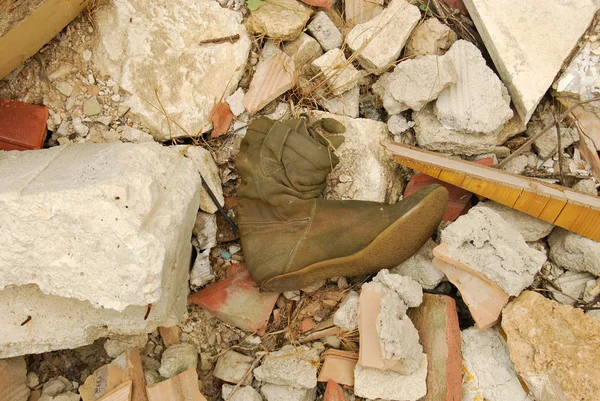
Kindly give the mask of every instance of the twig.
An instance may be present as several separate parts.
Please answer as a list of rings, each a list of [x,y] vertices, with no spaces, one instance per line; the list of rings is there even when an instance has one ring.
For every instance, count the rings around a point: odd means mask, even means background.
[[[539,132],[533,136],[506,158],[501,162],[494,167],[501,168],[507,164],[511,160],[523,152],[527,149],[541,136],[547,132],[552,128],[558,123],[562,122],[574,109],[584,104],[591,103],[591,102],[600,101],[600,97],[594,97],[594,98],[576,103],[564,112],[551,124],[547,126]]]
[[[204,40],[199,42],[199,45],[211,44],[215,44],[227,42],[233,43],[239,39],[240,35],[238,34],[234,34],[236,35],[232,35],[225,37],[217,38]]]
[[[228,397],[224,401],[229,401],[237,390],[248,377],[249,375],[258,364],[265,356],[267,354],[263,354],[261,355],[255,359],[251,366],[248,368],[246,372],[242,378],[236,385],[232,390]]]
[[[554,114],[554,118],[557,130],[557,137],[558,157],[559,167],[560,179],[560,183],[561,185],[565,185],[565,177],[563,169],[562,145],[561,141],[561,137],[560,124],[559,124],[557,119],[556,114]]]

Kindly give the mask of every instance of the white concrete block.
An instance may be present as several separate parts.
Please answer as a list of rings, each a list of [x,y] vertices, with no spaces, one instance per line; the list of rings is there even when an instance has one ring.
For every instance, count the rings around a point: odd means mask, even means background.
[[[478,203],[478,207],[485,207],[492,210],[498,214],[511,226],[522,234],[525,241],[530,242],[536,241],[550,234],[555,226],[552,224],[501,204],[491,201]]]
[[[323,79],[326,80],[329,91],[333,95],[338,96],[358,85],[358,81],[362,75],[346,58],[343,51],[336,48],[329,51],[312,61],[312,67],[314,71],[318,72]]]
[[[499,1],[475,0],[465,0],[465,4],[476,26],[497,69],[508,89],[519,114],[526,124],[539,102],[550,86],[565,60],[570,54],[594,17],[596,7],[593,0],[550,0],[539,2],[513,0]]]
[[[310,34],[319,42],[324,51],[328,51],[332,49],[341,47],[343,40],[343,36],[339,30],[324,11],[317,12],[312,21],[308,24],[307,29]]]
[[[266,384],[261,387],[261,391],[267,401],[314,401],[316,398],[316,387],[311,389],[297,388],[286,386],[270,384]]]
[[[426,395],[427,391],[426,379],[427,375],[427,358],[424,353],[421,363],[417,371],[410,375],[402,375],[393,371],[385,371],[377,369],[364,367],[356,365],[354,373],[355,379],[354,390],[354,394],[361,397],[372,399],[383,399],[393,401],[415,401],[420,399]]]
[[[433,289],[445,278],[445,274],[434,266],[433,261],[433,256],[432,251],[437,245],[431,238],[419,251],[410,258],[401,264],[390,270],[390,272],[404,276],[408,276],[420,284],[424,289]]]
[[[598,242],[561,228],[556,228],[550,235],[548,239],[550,247],[550,257],[555,263],[564,268],[576,272],[588,272],[596,276],[600,276],[600,242]]]
[[[188,245],[198,205],[200,182],[193,165],[175,150],[153,143],[125,144],[121,143],[76,145],[36,151],[0,153],[0,241],[7,245],[0,250],[0,289],[13,285],[36,284],[44,294],[87,301],[96,307],[103,307],[121,311],[131,305],[144,306],[158,301],[162,293],[163,272],[171,271],[184,244]]]
[[[354,291],[350,291],[337,310],[334,315],[334,324],[342,329],[350,332],[357,329],[358,325],[358,309],[359,297],[358,293]]]
[[[321,350],[304,346],[295,347],[291,345],[283,346],[279,351],[271,353],[264,358],[262,364],[253,371],[255,378],[260,381],[281,386],[287,386],[305,389],[312,389],[316,387],[317,383],[317,364]]]

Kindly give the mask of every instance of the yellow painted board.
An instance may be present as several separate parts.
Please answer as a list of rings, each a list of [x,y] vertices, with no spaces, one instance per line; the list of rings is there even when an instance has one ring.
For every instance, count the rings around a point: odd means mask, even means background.
[[[555,199],[551,198],[540,215],[537,217],[543,220],[549,222],[554,223],[566,205],[568,201]]]
[[[585,236],[596,241],[600,241],[600,211],[592,209],[588,207],[569,202],[565,207],[555,222],[556,225]]]
[[[466,179],[465,175],[460,173],[447,171],[441,171],[441,172],[438,177],[440,180],[451,184],[460,187],[463,182]]]
[[[508,186],[500,185],[496,183],[473,177],[466,177],[460,187],[475,194],[484,196],[501,204],[511,207],[515,204],[522,192],[522,189],[514,188]]]
[[[528,214],[532,216],[536,217],[540,216],[550,199],[546,196],[524,190],[521,195],[517,201],[513,206],[513,208],[520,211]]]

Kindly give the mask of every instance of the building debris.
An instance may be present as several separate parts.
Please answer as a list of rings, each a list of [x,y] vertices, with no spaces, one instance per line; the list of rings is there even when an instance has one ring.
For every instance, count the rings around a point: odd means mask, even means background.
[[[445,277],[444,273],[437,269],[433,263],[433,256],[432,251],[437,245],[435,242],[429,239],[418,252],[406,261],[389,271],[391,273],[409,277],[417,282],[425,289],[434,289],[439,283],[443,281]]]
[[[183,343],[174,344],[169,347],[163,352],[159,372],[162,377],[169,378],[173,377],[189,369],[195,368],[198,362],[198,352],[193,344],[183,342]]]
[[[456,33],[446,25],[441,23],[436,17],[431,17],[422,22],[412,31],[411,35],[406,44],[405,52],[407,56],[438,55],[443,55],[458,38]]]
[[[324,382],[333,381],[336,383],[347,386],[352,387],[354,386],[354,370],[358,360],[358,353],[347,351],[342,351],[330,349],[324,355],[324,361],[318,376],[318,382]]]
[[[239,353],[231,350],[226,352],[226,353],[219,357],[215,366],[213,373],[214,376],[228,383],[237,384],[244,380],[241,384],[247,386],[251,385],[253,377],[252,372],[245,378],[246,374],[251,368],[254,358]]]
[[[301,388],[296,388],[288,386],[271,384],[264,384],[261,388],[261,392],[267,401],[314,401],[316,398],[316,387],[311,389]]]
[[[595,284],[596,278],[594,275],[586,272],[581,273],[577,272],[567,271],[555,280],[554,281],[554,285],[556,285],[560,291],[552,291],[552,298],[561,304],[571,305],[575,305],[579,300],[583,300],[586,289]]]
[[[148,397],[148,401],[208,401],[200,392],[198,385],[198,375],[195,369],[189,369],[167,380],[146,387]]]
[[[342,34],[324,11],[318,11],[315,15],[307,27],[307,31],[318,41],[324,51],[326,52],[335,48],[340,48],[343,42],[343,38]]]
[[[420,399],[426,395],[427,391],[426,381],[427,371],[427,358],[423,358],[419,367],[413,374],[407,375],[403,375],[393,371],[370,368],[357,365],[355,371],[355,379],[354,394],[358,396],[373,399],[383,399],[393,401],[415,401]]]
[[[351,28],[357,24],[361,24],[369,21],[375,17],[383,11],[383,1],[379,0],[371,1],[373,0],[349,0],[344,3],[344,15],[347,26]]]
[[[283,51],[294,60],[295,68],[298,76],[305,75],[310,71],[312,61],[324,54],[320,44],[311,36],[303,32],[294,40],[286,43],[283,47]]]
[[[163,343],[165,347],[169,347],[172,345],[178,344],[181,340],[181,329],[179,326],[175,326],[167,327],[159,326],[158,331],[162,339]]]
[[[14,101],[0,98],[0,150],[20,150],[41,149],[46,137],[47,126],[46,122],[49,116],[48,108],[45,106],[41,106]]]
[[[487,202],[481,202],[477,207],[483,207],[492,210],[504,219],[503,220],[520,233],[526,242],[534,242],[549,235],[552,231],[554,227],[552,224],[536,218],[527,214],[498,203],[491,201]]]
[[[358,293],[354,291],[350,291],[346,297],[341,304],[337,311],[335,312],[333,321],[335,325],[347,331],[351,331],[356,330],[358,326],[358,322],[357,318],[359,297]]]
[[[0,359],[0,401],[26,401],[30,394],[30,390],[26,384],[27,378],[27,371],[25,359],[22,357],[14,357],[16,358],[4,359]]]
[[[236,392],[231,395],[235,386],[226,383],[222,387],[222,396],[223,400],[236,401],[263,401],[263,399],[257,390],[256,390],[251,386],[241,386],[237,388]]]
[[[359,103],[360,91],[359,87],[355,87],[338,96],[326,96],[321,94],[325,91],[319,90],[314,93],[317,101],[323,108],[332,113],[347,116],[353,118],[359,118]]]
[[[321,74],[327,85],[332,95],[339,96],[356,86],[362,74],[346,59],[343,51],[337,48],[328,51],[321,56],[313,60],[311,65],[314,71]]]
[[[249,31],[255,34],[264,35],[272,39],[289,41],[297,38],[303,30],[310,17],[312,12],[311,8],[296,0],[279,0],[271,2],[264,2],[261,7],[250,12],[250,16],[246,22],[246,25]]]
[[[322,348],[315,347],[311,348],[304,345],[296,347],[290,345],[286,345],[276,352],[272,352],[264,358],[261,365],[254,369],[254,376],[257,380],[275,385],[292,387],[300,389],[312,389],[316,387],[317,383],[317,364]]]
[[[548,242],[550,246],[550,256],[551,260],[560,266],[569,270],[577,272],[587,272],[600,277],[600,242],[593,240],[563,229],[557,228],[548,236]]]
[[[209,116],[210,121],[213,125],[213,129],[211,135],[212,138],[216,138],[227,133],[233,122],[234,116],[227,102],[221,102],[216,104]]]
[[[332,380],[328,380],[326,388],[324,395],[323,401],[348,401],[341,386]]]

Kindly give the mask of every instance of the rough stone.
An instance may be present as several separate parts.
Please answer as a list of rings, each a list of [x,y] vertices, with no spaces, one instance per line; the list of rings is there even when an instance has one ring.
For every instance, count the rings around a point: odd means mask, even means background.
[[[244,376],[250,368],[255,358],[253,358],[231,350],[230,350],[218,358],[216,365],[213,372],[213,376],[229,383],[238,384],[244,377]],[[241,384],[250,385],[252,381],[252,373],[250,373],[246,381]]]
[[[460,40],[453,44],[445,56],[453,61],[458,77],[458,82],[442,91],[437,99],[434,110],[439,120],[446,126],[469,133],[497,133],[513,116],[513,112],[510,106],[510,98],[506,89],[501,81],[487,65],[479,49],[468,41]]]
[[[321,46],[316,40],[309,35],[303,32],[299,37],[292,41],[285,44],[283,48],[283,51],[294,60],[296,71],[300,74],[305,72],[306,68],[310,68],[312,61],[321,56],[323,53]]]
[[[146,133],[138,129],[130,127],[125,125],[121,134],[121,139],[125,142],[139,143],[142,142],[150,142],[154,140],[152,135]]]
[[[316,387],[309,389],[270,384],[266,384],[261,387],[261,391],[267,401],[314,401],[316,398]]]
[[[193,244],[201,250],[209,249],[217,245],[217,222],[216,215],[202,212],[198,212],[196,218],[195,224],[192,232],[195,237],[197,242]]]
[[[355,53],[360,64],[369,72],[379,75],[386,71],[397,59],[411,32],[421,18],[419,8],[403,0],[392,0],[382,12],[367,22],[357,25],[347,34],[346,42],[351,50]]]
[[[348,0],[344,2],[344,15],[347,26],[351,28],[355,25],[364,23],[370,20],[379,14],[384,9],[383,5],[383,1],[359,0]]]
[[[70,83],[62,81],[56,84],[56,87],[59,92],[68,97],[70,96],[73,90],[73,86]]]
[[[229,399],[229,401],[263,401],[262,396],[251,386],[240,386],[233,395]],[[228,399],[235,386],[228,384],[224,384],[222,387],[222,396],[223,400]]]
[[[243,102],[244,96],[245,94],[242,88],[238,88],[236,91],[225,99],[229,105],[230,109],[234,116],[238,116],[242,114],[245,110]]]
[[[96,115],[100,113],[102,109],[102,107],[97,98],[97,97],[94,96],[89,99],[84,103],[83,108],[84,114],[91,116]]]
[[[383,99],[384,106],[389,114],[396,114],[409,109],[419,111],[428,103],[436,99],[444,89],[457,82],[458,78],[454,65],[451,59],[434,55],[430,55],[408,60],[399,63],[389,77]]]
[[[428,105],[418,112],[413,112],[412,116],[415,123],[414,129],[416,134],[416,139],[420,147],[430,150],[453,154],[470,156],[491,153],[506,157],[510,152],[508,148],[497,146],[497,140],[495,135],[483,134],[469,134],[444,127],[434,113],[432,105]]]
[[[163,353],[161,359],[161,365],[159,371],[160,375],[165,378],[171,378],[189,369],[196,369],[198,361],[198,353],[194,345],[189,343],[178,343],[167,348]]]
[[[184,149],[183,154],[192,161],[194,166],[199,174],[200,178],[203,179],[212,191],[220,205],[224,206],[224,199],[222,186],[218,167],[217,166],[210,151],[200,146],[183,146],[178,149]],[[200,209],[208,213],[215,213],[218,209],[210,196],[203,186],[200,190]]]
[[[339,30],[324,11],[318,11],[307,27],[308,32],[319,42],[324,51],[328,51],[335,48],[340,48],[343,42],[343,36]]]
[[[492,201],[485,202],[480,202],[476,207],[483,207],[492,210],[502,217],[509,225],[521,233],[525,241],[529,242],[533,242],[545,237],[551,233],[554,227],[551,223],[541,220],[522,212]]]
[[[480,273],[497,284],[509,295],[516,296],[525,288],[532,283],[535,275],[541,268],[546,259],[545,254],[529,247],[520,233],[506,222],[495,212],[488,208],[474,207],[467,214],[460,217],[441,232],[441,240],[448,244],[448,256],[466,265],[473,270]]]
[[[569,270],[577,272],[588,272],[596,276],[600,276],[600,242],[585,237],[558,227],[550,234],[548,240],[550,247],[550,259],[560,266]]]
[[[257,380],[264,382],[281,386],[288,386],[303,389],[312,389],[316,387],[317,381],[317,363],[319,360],[320,350],[316,348],[311,348],[304,346],[295,347],[291,345],[286,345],[276,352],[272,352],[264,358],[261,366],[254,369],[254,375]]]
[[[524,293],[506,307],[503,312],[502,327],[506,334],[510,356],[520,377],[526,383],[534,398],[540,400],[594,401],[600,392],[600,371],[596,368],[600,355],[600,321],[585,314],[582,310],[565,305],[558,305],[555,301],[549,300],[537,293],[528,291]]]
[[[296,0],[277,0],[265,2],[256,10],[251,11],[250,16],[246,23],[249,31],[255,34],[261,34],[273,39],[288,41],[296,39],[303,30],[311,15],[311,8],[304,4]]]
[[[387,269],[383,269],[373,278],[373,282],[380,283],[386,287],[394,291],[408,307],[417,307],[421,304],[423,297],[423,292],[421,286],[416,281],[409,277],[407,277],[397,274],[390,273]]]
[[[27,401],[30,394],[30,390],[26,384],[28,377],[25,358],[19,357],[18,358],[0,359],[0,398],[4,401]]]
[[[184,0],[168,1],[127,1],[109,2],[94,13],[97,38],[93,54],[93,59],[97,67],[108,74],[122,89],[131,95],[124,97],[124,102],[151,130],[156,139],[163,141],[178,137],[193,136],[209,131],[212,127],[209,117],[214,105],[229,95],[236,89],[245,69],[251,42],[243,25],[241,13],[222,8],[217,2],[210,0],[190,2]],[[207,45],[201,45],[202,41],[238,34],[238,41]]]
[[[0,287],[35,284],[46,294],[88,301],[94,305],[121,311],[131,305],[145,305],[158,301],[163,291],[163,272],[171,271],[183,245],[189,247],[189,238],[198,201],[199,179],[191,164],[176,151],[153,143],[135,145],[131,144],[113,143],[76,145],[32,152],[6,152],[0,155],[0,169],[12,173],[4,175],[0,197],[3,206],[0,219],[4,235],[2,239],[12,246],[0,255]]]
[[[357,86],[338,96],[331,96],[327,97],[321,96],[317,93],[314,94],[319,104],[328,111],[334,114],[344,115],[353,118],[358,118],[359,114],[359,104],[360,90]]]
[[[37,374],[32,371],[27,373],[26,380],[26,384],[28,388],[33,389],[39,385],[39,378]]]
[[[57,377],[49,380],[42,386],[42,394],[52,397],[56,396],[64,392],[72,389],[72,385],[69,380],[62,376]]]
[[[420,399],[426,395],[427,391],[426,381],[427,371],[427,358],[424,357],[418,370],[410,375],[402,375],[393,371],[384,371],[377,369],[369,368],[356,365],[355,370],[355,377],[354,394],[358,396],[373,399],[382,399],[394,401],[415,401]]]
[[[358,326],[357,316],[358,312],[358,307],[359,297],[358,293],[354,291],[350,291],[346,297],[340,305],[339,309],[335,312],[334,317],[334,324],[339,327],[345,330],[350,332],[356,330]]]
[[[490,328],[482,330],[473,327],[462,331],[461,336],[462,340],[463,372],[463,401],[478,401],[482,400],[495,401],[535,401],[532,397],[527,395],[521,385],[513,364],[510,358],[506,342],[502,337],[497,328]]]
[[[513,101],[524,122],[527,123],[540,100],[546,93],[560,69],[593,19],[596,8],[593,0],[554,0],[541,4],[517,1],[490,2],[483,0],[465,0],[464,2],[474,22],[499,73],[510,92]]]
[[[390,117],[387,121],[388,129],[394,136],[395,141],[397,141],[396,136],[400,135],[414,126],[414,122],[410,121],[410,123],[402,114],[395,114]]]
[[[546,133],[540,136],[534,143],[534,147],[541,158],[546,159],[557,153],[558,149],[558,135],[557,128],[553,127]],[[566,148],[574,143],[574,142],[579,141],[579,134],[576,127],[567,128],[562,126],[560,130],[561,140],[561,152]],[[536,133],[536,129],[534,127],[530,127],[527,131],[527,135],[531,136]],[[543,129],[540,125],[536,127],[540,130]]]
[[[432,17],[419,24],[413,31],[406,44],[405,52],[406,56],[433,55],[443,55],[458,38],[455,32],[446,25],[441,23],[437,18]]]
[[[326,81],[331,94],[338,96],[358,85],[361,74],[351,63],[347,61],[343,51],[339,49],[332,49],[316,59],[311,63],[314,70],[319,72],[321,77]]]
[[[144,348],[148,340],[147,334],[143,333],[139,335],[129,336],[116,336],[112,338],[107,339],[103,346],[104,349],[109,357],[116,358],[124,352],[131,348],[138,347],[136,348],[142,349]]]
[[[81,398],[80,395],[70,391],[51,397],[47,395],[43,394],[42,395],[39,399],[39,401],[80,401]]]
[[[417,253],[401,264],[389,271],[392,273],[409,277],[419,283],[423,288],[431,290],[435,288],[445,277],[444,273],[437,269],[433,263],[433,256],[432,251],[437,245],[433,240],[429,239]]]
[[[511,173],[516,174],[522,174],[528,165],[529,161],[527,155],[522,154],[517,156],[511,160],[505,165],[501,168],[504,170]]]
[[[195,287],[201,287],[214,280],[215,277],[211,267],[210,258],[210,249],[206,249],[197,253],[192,269],[190,273],[190,284]]]
[[[345,125],[346,131],[343,135],[345,140],[335,153],[339,156],[340,162],[328,176],[325,194],[328,199],[346,199],[365,200],[379,202],[385,202],[393,192],[400,190],[401,183],[396,180],[396,168],[397,164],[391,156],[381,147],[381,142],[390,139],[386,124],[368,119],[354,119],[347,117],[328,113],[314,112],[315,118],[333,118]]]
[[[595,283],[596,277],[589,273],[583,272],[583,273],[567,271],[555,280],[554,279],[554,284],[559,287],[561,292],[557,292],[552,288],[550,288],[553,298],[558,302],[562,304],[573,305],[579,300],[583,299],[585,291],[589,283]]]
[[[574,184],[572,188],[575,190],[591,195],[596,196],[598,196],[598,191],[596,182],[592,179],[583,179]]]

